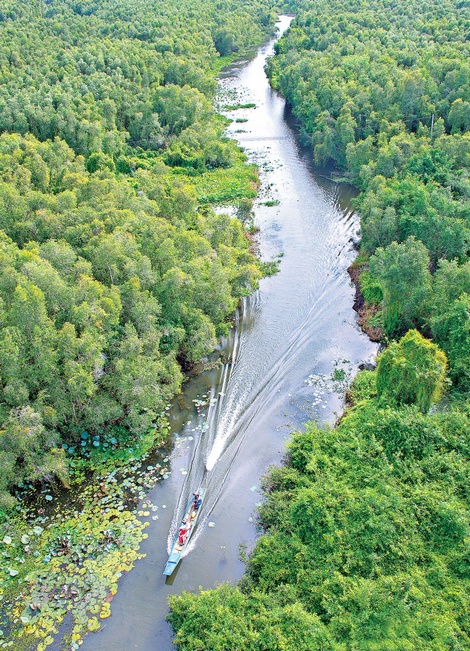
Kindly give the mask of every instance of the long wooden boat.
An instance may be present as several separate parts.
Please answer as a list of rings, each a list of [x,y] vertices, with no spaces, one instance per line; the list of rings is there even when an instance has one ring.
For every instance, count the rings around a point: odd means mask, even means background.
[[[192,534],[195,528],[196,524],[205,494],[205,488],[200,488],[197,492],[202,503],[196,511],[194,505],[194,497],[191,497],[187,506],[183,520],[188,528],[182,545],[179,541],[180,527],[176,534],[167,563],[163,572],[163,574],[169,576],[172,574],[181,558],[188,544]]]

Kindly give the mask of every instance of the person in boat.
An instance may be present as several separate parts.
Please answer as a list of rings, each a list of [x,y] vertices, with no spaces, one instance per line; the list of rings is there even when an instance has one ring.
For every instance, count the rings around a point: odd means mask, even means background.
[[[202,499],[199,494],[200,493],[193,493],[194,498],[193,505],[195,511],[198,511],[202,503]]]
[[[180,527],[178,535],[178,544],[183,545],[186,541],[187,537],[190,527],[187,523],[186,521],[183,521]]]

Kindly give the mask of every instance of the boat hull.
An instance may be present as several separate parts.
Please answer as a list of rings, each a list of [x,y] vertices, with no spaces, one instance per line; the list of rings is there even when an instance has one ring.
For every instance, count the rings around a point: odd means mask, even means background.
[[[176,534],[169,557],[164,569],[163,574],[169,576],[172,574],[179,562],[188,544],[196,525],[196,524],[202,504],[196,512],[193,506],[193,498],[191,498],[188,504],[183,518],[191,523],[186,539],[183,545],[179,545],[178,542],[179,533]],[[203,502],[205,494],[205,489],[199,489],[198,494]]]

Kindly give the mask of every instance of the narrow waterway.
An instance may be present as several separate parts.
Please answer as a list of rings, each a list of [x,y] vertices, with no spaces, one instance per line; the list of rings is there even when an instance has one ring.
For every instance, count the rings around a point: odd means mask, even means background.
[[[233,120],[229,131],[261,169],[262,191],[256,210],[260,252],[264,259],[280,258],[280,273],[262,281],[259,291],[243,302],[231,337],[224,342],[219,353],[223,362],[187,382],[184,393],[176,400],[170,416],[176,434],[171,475],[148,495],[159,507],[159,520],[151,520],[141,551],[147,555],[128,575],[122,577],[112,605],[112,614],[99,633],[88,636],[81,648],[87,651],[168,651],[172,649],[171,629],[166,622],[168,595],[241,578],[244,567],[238,557],[240,544],[252,547],[257,534],[255,523],[261,478],[271,464],[280,463],[288,434],[312,418],[332,423],[342,407],[342,388],[359,364],[372,358],[377,348],[359,331],[352,308],[353,292],[346,270],[354,257],[352,242],[358,236],[358,220],[350,207],[351,189],[315,177],[307,153],[299,146],[282,98],[270,89],[264,72],[265,58],[273,53],[274,39],[246,61],[241,62],[223,75],[220,82],[221,96],[231,104],[256,105],[228,113]],[[162,575],[169,543],[189,494],[203,483],[208,493],[190,549],[170,583]],[[290,19],[283,16],[278,24],[281,32],[287,28]],[[194,400],[209,403],[197,412]]]

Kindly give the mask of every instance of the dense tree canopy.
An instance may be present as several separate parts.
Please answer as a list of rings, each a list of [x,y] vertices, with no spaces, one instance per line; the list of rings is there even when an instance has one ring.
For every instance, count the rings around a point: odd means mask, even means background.
[[[269,2],[199,0],[190,2],[146,1],[6,0],[0,9],[0,507],[12,504],[8,491],[14,483],[57,475],[66,478],[66,457],[77,453],[91,441],[98,446],[111,439],[113,445],[128,444],[152,430],[183,379],[179,362],[192,363],[213,350],[217,335],[226,332],[239,299],[256,288],[261,272],[240,221],[213,211],[201,202],[197,182],[217,173],[221,196],[231,197],[224,186],[239,177],[247,197],[257,180],[234,143],[223,137],[224,121],[213,109],[213,93],[221,56],[231,55],[261,40],[272,28],[275,15]]]
[[[447,364],[447,359],[437,346],[425,338],[416,330],[409,330],[405,336],[398,342],[392,342],[380,357],[377,370],[377,395],[394,405],[416,404],[423,413],[427,413],[433,403],[438,402],[442,395],[444,386]]]
[[[468,387],[463,341],[467,341],[466,307],[468,287],[462,286],[463,296],[451,290],[450,302],[459,301],[458,305],[442,303],[442,270],[448,260],[465,270],[469,249],[470,186],[468,180],[470,164],[470,76],[470,5],[459,0],[398,2],[338,0],[300,1],[292,5],[300,11],[289,31],[277,44],[277,56],[270,61],[269,72],[273,84],[283,92],[300,121],[303,137],[312,147],[317,164],[335,163],[361,191],[356,204],[362,220],[362,255],[359,263],[368,274],[361,282],[367,300],[381,305],[382,311],[370,310],[376,323],[380,316],[386,336],[397,337],[414,325],[433,335],[449,356],[451,378],[457,387]]]
[[[469,586],[469,457],[470,320],[469,229],[470,105],[469,62],[470,4],[464,0],[422,1],[355,0],[293,0],[287,5],[299,12],[269,65],[270,80],[287,98],[318,164],[332,164],[361,190],[357,202],[363,234],[358,265],[362,272],[359,282],[372,321],[379,324],[390,343],[380,357],[377,370],[360,372],[348,393],[352,405],[333,430],[310,424],[290,440],[285,466],[272,469],[265,480],[267,498],[259,510],[264,532],[248,561],[247,572],[238,586],[222,586],[215,591],[172,598],[170,620],[175,628],[177,647],[183,651],[202,648],[252,650],[293,649],[341,651],[374,650],[446,651],[470,649]],[[448,359],[452,391],[443,399]],[[275,616],[268,624],[263,610],[267,602]],[[302,616],[292,619],[293,609]]]
[[[229,55],[257,42],[273,23],[270,3],[241,0],[218,2],[210,0],[172,3],[160,0],[124,2],[117,0],[89,0],[13,1],[7,0],[0,9],[0,131],[31,133],[41,140],[62,138],[78,153],[88,156],[98,150],[115,157],[124,151],[126,142],[148,149],[159,149],[174,131],[190,126],[204,101],[204,95],[215,88],[215,78],[206,72],[216,64],[220,54]],[[176,87],[162,93],[161,86]]]

